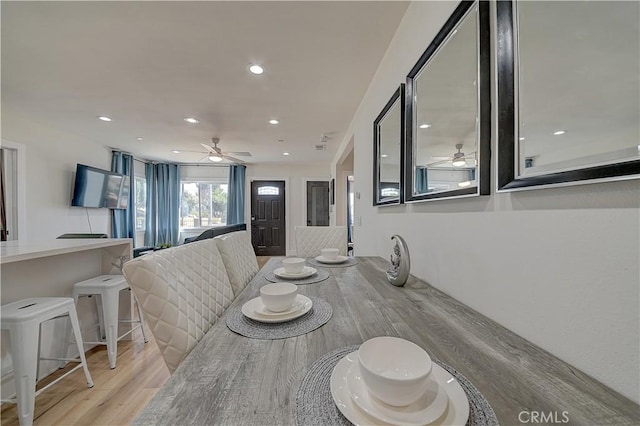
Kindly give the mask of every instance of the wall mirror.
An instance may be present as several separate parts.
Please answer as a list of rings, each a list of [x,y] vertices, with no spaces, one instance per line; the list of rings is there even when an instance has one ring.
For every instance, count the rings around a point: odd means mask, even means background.
[[[490,139],[491,135],[490,98],[490,57],[489,2],[462,1],[407,76],[406,92],[407,138],[405,160],[406,201],[418,201],[465,196],[485,195],[490,193]]]
[[[639,26],[640,4],[636,2],[523,2],[499,1],[497,5],[497,61],[499,122],[498,145],[498,190],[512,190],[638,177],[640,170],[640,109],[640,31]]]
[[[403,192],[404,186],[402,181],[404,140],[404,84],[401,84],[387,103],[373,123],[374,141],[373,205],[386,205],[403,203]]]

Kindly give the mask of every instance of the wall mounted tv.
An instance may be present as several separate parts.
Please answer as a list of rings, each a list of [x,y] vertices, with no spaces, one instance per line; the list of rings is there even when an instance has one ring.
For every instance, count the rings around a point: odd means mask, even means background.
[[[126,209],[128,204],[130,185],[130,180],[128,176],[96,168],[81,164],[77,164],[73,194],[71,205],[80,207],[97,208]]]

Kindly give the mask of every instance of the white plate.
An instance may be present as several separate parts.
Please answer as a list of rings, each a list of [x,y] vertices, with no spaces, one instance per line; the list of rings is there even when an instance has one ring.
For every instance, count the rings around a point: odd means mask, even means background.
[[[361,376],[358,355],[349,369],[346,380],[351,397],[358,407],[374,418],[388,424],[399,424],[409,426],[416,426],[429,425],[439,419],[447,409],[448,399],[444,386],[440,386],[436,380],[430,380],[428,387],[423,396],[415,403],[402,407],[393,407],[371,397]]]
[[[325,258],[322,256],[318,256],[314,259],[320,263],[331,264],[340,264],[345,262],[349,259],[347,258],[349,257],[340,255],[335,259],[329,259]]]
[[[308,297],[298,294],[294,303],[300,304],[300,308],[296,311],[289,313],[275,314],[265,315],[258,313],[258,310],[265,309],[260,297],[255,298],[245,303],[242,307],[242,313],[249,318],[260,322],[269,323],[276,323],[289,321],[300,317],[308,313],[312,306],[312,301]]]
[[[275,317],[284,315],[288,315],[297,311],[301,309],[304,303],[304,299],[302,299],[301,295],[297,295],[291,307],[285,311],[277,312],[271,311],[265,306],[260,297],[257,298],[260,299],[260,303],[254,303],[254,312],[264,316]]]
[[[316,269],[308,266],[304,266],[303,271],[299,273],[294,274],[288,273],[285,271],[284,267],[276,268],[273,272],[277,277],[285,279],[300,279],[310,277],[318,271]]]
[[[356,425],[370,425],[376,422],[376,420],[367,415],[365,412],[358,408],[351,398],[347,383],[347,372],[357,359],[357,352],[354,352],[344,357],[335,366],[330,379],[330,387],[332,396],[338,408],[349,421]],[[432,426],[464,426],[469,416],[469,404],[465,392],[455,378],[449,373],[433,362],[432,367],[432,373],[440,386],[444,388],[447,394],[449,401],[447,412],[436,421]]]

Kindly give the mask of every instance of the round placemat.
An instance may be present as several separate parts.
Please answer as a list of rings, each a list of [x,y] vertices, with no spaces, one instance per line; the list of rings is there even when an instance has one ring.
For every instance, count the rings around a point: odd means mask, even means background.
[[[313,363],[304,377],[297,391],[294,415],[296,425],[303,426],[311,425],[320,426],[329,424],[334,425],[351,425],[335,405],[330,389],[330,377],[335,366],[344,356],[358,349],[360,345],[355,345],[335,350],[324,355]],[[458,381],[465,392],[469,401],[470,411],[466,426],[498,426],[499,423],[491,406],[481,393],[462,375],[453,368],[442,362],[432,358],[432,360],[453,375]]]
[[[300,317],[290,321],[279,323],[264,323],[253,320],[244,316],[241,310],[241,306],[230,310],[226,317],[226,325],[231,331],[249,338],[272,340],[282,339],[297,336],[308,333],[322,326],[328,322],[332,315],[332,308],[329,303],[322,299],[314,297],[308,296],[312,301],[313,305],[310,311],[304,315]]]
[[[347,267],[356,265],[358,263],[357,259],[352,257],[348,257],[348,258],[345,262],[333,264],[325,263],[320,262],[314,258],[308,258],[307,261],[308,264],[315,267],[332,268]]]
[[[306,278],[296,279],[286,279],[278,277],[272,271],[264,274],[265,279],[271,282],[289,282],[298,285],[303,285],[316,283],[321,282],[329,278],[330,274],[327,270],[318,269],[316,273],[311,276]]]

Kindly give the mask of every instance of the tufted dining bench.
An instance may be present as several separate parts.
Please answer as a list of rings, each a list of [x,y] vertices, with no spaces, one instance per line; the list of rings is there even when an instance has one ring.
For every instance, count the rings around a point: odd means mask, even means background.
[[[216,322],[235,298],[234,292],[216,239],[208,239],[178,246],[133,259],[123,265],[123,274],[137,297],[149,327],[155,338],[166,364],[172,374],[181,362]]]

